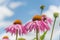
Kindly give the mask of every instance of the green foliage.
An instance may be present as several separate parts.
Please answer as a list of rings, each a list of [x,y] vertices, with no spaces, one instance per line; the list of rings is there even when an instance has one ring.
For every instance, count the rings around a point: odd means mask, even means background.
[[[44,40],[45,36],[47,33],[47,31],[46,31],[40,36],[40,40]]]
[[[40,40],[44,40],[45,36],[47,33],[47,31],[46,31],[40,36]],[[35,40],[36,40],[36,38],[32,39]]]
[[[18,40],[27,40],[24,38],[18,38]]]

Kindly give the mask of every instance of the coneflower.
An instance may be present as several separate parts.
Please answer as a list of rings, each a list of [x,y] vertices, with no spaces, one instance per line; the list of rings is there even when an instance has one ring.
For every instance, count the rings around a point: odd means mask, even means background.
[[[9,40],[9,37],[7,36],[3,36],[2,40]]]
[[[32,21],[31,21],[26,24],[25,25],[26,28],[30,33],[33,29],[36,33],[36,40],[39,40],[38,35],[39,32],[42,31],[49,30],[50,29],[47,23],[44,23],[46,22],[42,20],[44,19],[42,19],[43,17],[39,15],[35,15],[34,17],[33,15]],[[47,22],[47,19],[46,21]],[[48,21],[49,21],[49,20],[48,19]]]
[[[16,40],[17,40],[18,36],[18,33],[20,35],[28,33],[27,32],[27,31],[25,27],[23,27],[21,20],[15,20],[13,24],[6,28],[6,32],[10,32],[12,34],[16,34]]]

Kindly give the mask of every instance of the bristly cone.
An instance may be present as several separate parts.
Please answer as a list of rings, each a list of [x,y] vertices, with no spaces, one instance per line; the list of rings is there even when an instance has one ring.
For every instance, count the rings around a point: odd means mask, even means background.
[[[13,24],[22,24],[21,20],[15,20]]]
[[[32,21],[41,20],[42,20],[42,16],[38,15],[37,15],[33,16],[33,17]]]

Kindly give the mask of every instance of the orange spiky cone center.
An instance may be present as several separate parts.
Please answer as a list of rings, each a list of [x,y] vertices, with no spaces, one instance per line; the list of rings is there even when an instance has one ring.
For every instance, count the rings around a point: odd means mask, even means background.
[[[38,15],[33,16],[33,20],[32,18],[33,21],[40,20],[42,19],[42,16]]]
[[[15,20],[13,24],[22,24],[21,20]]]

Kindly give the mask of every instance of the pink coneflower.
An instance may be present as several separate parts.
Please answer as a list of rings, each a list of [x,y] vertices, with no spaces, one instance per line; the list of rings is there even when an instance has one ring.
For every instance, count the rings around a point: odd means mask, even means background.
[[[16,34],[16,40],[17,40],[18,35],[26,34],[27,32],[27,31],[23,26],[21,21],[20,20],[16,20],[13,24],[6,28],[6,32],[10,32],[12,34]]]
[[[43,31],[51,29],[50,28],[47,22],[51,23],[49,22],[52,20],[48,20],[46,16],[46,19],[44,16],[36,15],[35,15],[32,20],[32,21],[27,23],[25,26],[29,32],[33,30],[36,31],[36,39],[38,40],[38,35],[39,31]]]
[[[5,36],[1,39],[4,40],[9,40],[8,36]]]

